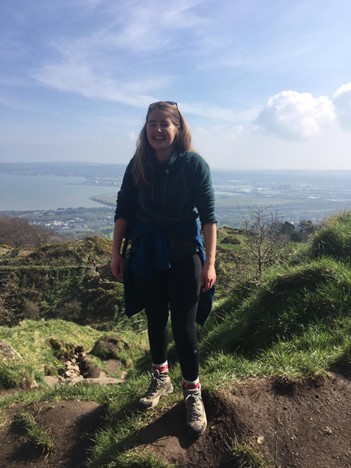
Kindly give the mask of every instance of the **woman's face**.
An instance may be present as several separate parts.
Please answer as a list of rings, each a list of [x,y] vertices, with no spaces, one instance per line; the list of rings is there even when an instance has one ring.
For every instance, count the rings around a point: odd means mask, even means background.
[[[157,158],[160,159],[166,159],[171,155],[172,147],[178,133],[178,128],[171,120],[169,112],[156,108],[151,110],[148,116],[146,127],[147,138],[149,143],[154,150]]]

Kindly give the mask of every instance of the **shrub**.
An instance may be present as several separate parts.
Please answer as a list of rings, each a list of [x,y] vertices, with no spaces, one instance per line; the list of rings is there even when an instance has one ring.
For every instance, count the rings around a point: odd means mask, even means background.
[[[240,239],[238,237],[229,235],[231,236],[227,236],[222,239],[221,244],[225,244],[240,245],[241,243]]]
[[[40,316],[40,309],[38,305],[34,302],[24,297],[23,302],[23,316],[28,319],[35,320],[39,318]]]

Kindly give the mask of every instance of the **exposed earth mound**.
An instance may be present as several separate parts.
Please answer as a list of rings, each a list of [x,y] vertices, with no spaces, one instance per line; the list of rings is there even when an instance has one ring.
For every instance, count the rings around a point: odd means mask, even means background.
[[[214,399],[203,393],[208,415],[208,428],[205,434],[197,440],[192,439],[186,434],[184,405],[180,403],[172,407],[138,433],[133,446],[138,450],[149,451],[165,462],[181,467],[218,467],[255,466],[239,464],[238,454],[253,446],[270,467],[297,468],[344,468],[351,466],[351,397],[351,381],[335,374],[297,382],[251,379],[237,383],[234,388],[219,392]],[[86,467],[87,451],[92,442],[93,433],[105,423],[104,407],[93,402],[66,401],[38,405],[34,414],[37,421],[48,431],[54,443],[54,449],[46,455],[37,452],[12,424],[9,430],[0,434],[0,466],[9,468],[63,466],[69,468]],[[23,406],[8,408],[6,417],[11,420],[19,412],[24,410]]]

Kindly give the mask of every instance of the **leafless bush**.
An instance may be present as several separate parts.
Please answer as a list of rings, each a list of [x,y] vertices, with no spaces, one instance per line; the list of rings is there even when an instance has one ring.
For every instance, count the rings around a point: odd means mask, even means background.
[[[23,247],[37,247],[50,240],[54,234],[48,229],[41,227],[32,225],[25,219],[7,216],[0,216],[0,244],[5,244],[16,248]]]
[[[254,278],[258,280],[265,269],[277,263],[281,260],[286,241],[281,230],[281,222],[278,215],[277,210],[270,208],[251,207],[248,212],[242,220],[242,229],[247,238],[248,256],[247,261],[252,265]]]
[[[23,302],[23,314],[24,318],[32,320],[38,320],[40,316],[40,309],[37,303],[34,302],[24,297]]]

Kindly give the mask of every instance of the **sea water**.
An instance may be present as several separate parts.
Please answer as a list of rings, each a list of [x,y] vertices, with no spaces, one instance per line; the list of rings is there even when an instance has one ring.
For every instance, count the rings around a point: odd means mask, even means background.
[[[0,174],[0,211],[52,210],[60,208],[76,208],[81,207],[88,208],[102,206],[89,197],[103,194],[116,192],[116,188],[103,186],[85,184],[85,178],[79,177],[39,176],[6,174]]]

